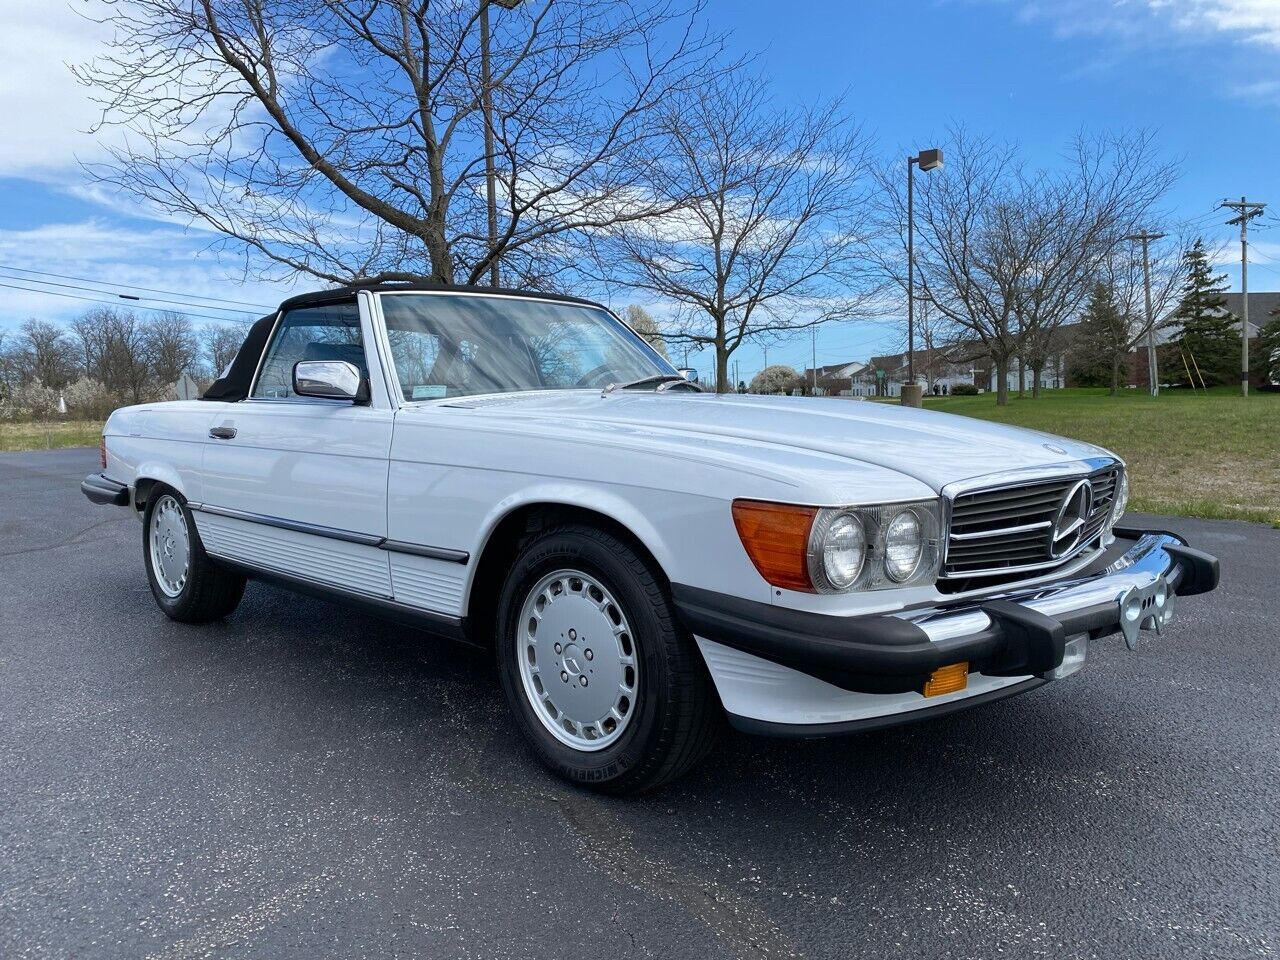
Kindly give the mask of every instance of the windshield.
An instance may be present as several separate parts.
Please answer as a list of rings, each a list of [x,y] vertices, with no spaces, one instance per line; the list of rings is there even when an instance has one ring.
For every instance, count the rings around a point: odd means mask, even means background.
[[[574,388],[599,388],[676,372],[654,349],[601,308],[513,297],[405,292],[381,294],[381,304],[397,374],[406,401],[417,401],[469,395]]]

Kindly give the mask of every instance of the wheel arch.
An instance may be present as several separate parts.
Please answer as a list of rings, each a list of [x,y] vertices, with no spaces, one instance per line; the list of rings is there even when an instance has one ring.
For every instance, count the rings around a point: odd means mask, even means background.
[[[577,522],[603,529],[624,541],[652,566],[655,574],[669,587],[669,576],[663,561],[665,551],[656,531],[641,517],[631,516],[626,523],[598,506],[558,498],[554,499],[534,499],[512,505],[494,518],[487,528],[476,557],[464,600],[468,636],[474,641],[488,645],[492,638],[498,597],[502,588],[505,573],[527,539],[552,526]]]
[[[171,488],[185,500],[188,498],[178,471],[172,467],[155,461],[140,464],[136,472],[133,487],[133,507],[140,513],[144,510],[153,489],[158,484]]]

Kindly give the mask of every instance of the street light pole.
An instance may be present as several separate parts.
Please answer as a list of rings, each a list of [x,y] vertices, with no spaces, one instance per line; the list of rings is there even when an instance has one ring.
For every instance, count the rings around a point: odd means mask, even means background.
[[[494,135],[490,54],[490,32],[489,9],[490,3],[495,3],[507,10],[513,10],[523,0],[479,0],[479,10],[481,53],[481,104],[483,113],[487,210],[487,232],[490,258],[490,285],[497,288],[500,284],[499,260],[495,254],[497,243],[497,221],[496,176],[494,158]]]
[[[903,390],[902,403],[913,406],[920,405],[914,370],[914,167],[918,164],[924,173],[943,166],[943,155],[941,149],[922,150],[917,156],[907,156],[907,244],[908,274],[907,289],[908,311],[908,346],[907,355],[909,391]]]

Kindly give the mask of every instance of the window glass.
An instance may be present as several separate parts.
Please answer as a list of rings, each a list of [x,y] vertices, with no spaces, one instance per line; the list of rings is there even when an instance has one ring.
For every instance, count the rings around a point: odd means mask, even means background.
[[[343,360],[356,364],[365,378],[369,375],[361,336],[358,307],[352,302],[288,311],[280,322],[268,347],[266,357],[251,396],[260,399],[277,399],[294,397],[292,379],[294,365],[301,360]]]
[[[382,295],[382,309],[404,399],[411,401],[477,394],[565,388],[594,388],[675,372],[649,345],[600,308],[511,297],[462,296],[399,293]]]

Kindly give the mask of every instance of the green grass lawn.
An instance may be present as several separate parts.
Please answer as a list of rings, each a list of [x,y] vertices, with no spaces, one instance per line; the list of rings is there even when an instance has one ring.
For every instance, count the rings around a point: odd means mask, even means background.
[[[16,451],[98,445],[103,424],[96,421],[59,421],[47,423],[0,422],[0,451]]]
[[[1280,525],[1280,392],[1254,393],[1245,401],[1234,387],[1193,394],[1186,391],[1163,391],[1157,399],[1132,389],[1111,398],[1105,389],[1046,390],[1040,399],[1010,397],[1007,407],[996,407],[994,393],[968,397],[925,397],[925,408],[1022,426],[1095,443],[1114,451],[1128,462],[1131,475],[1131,510],[1209,518],[1253,520]]]

